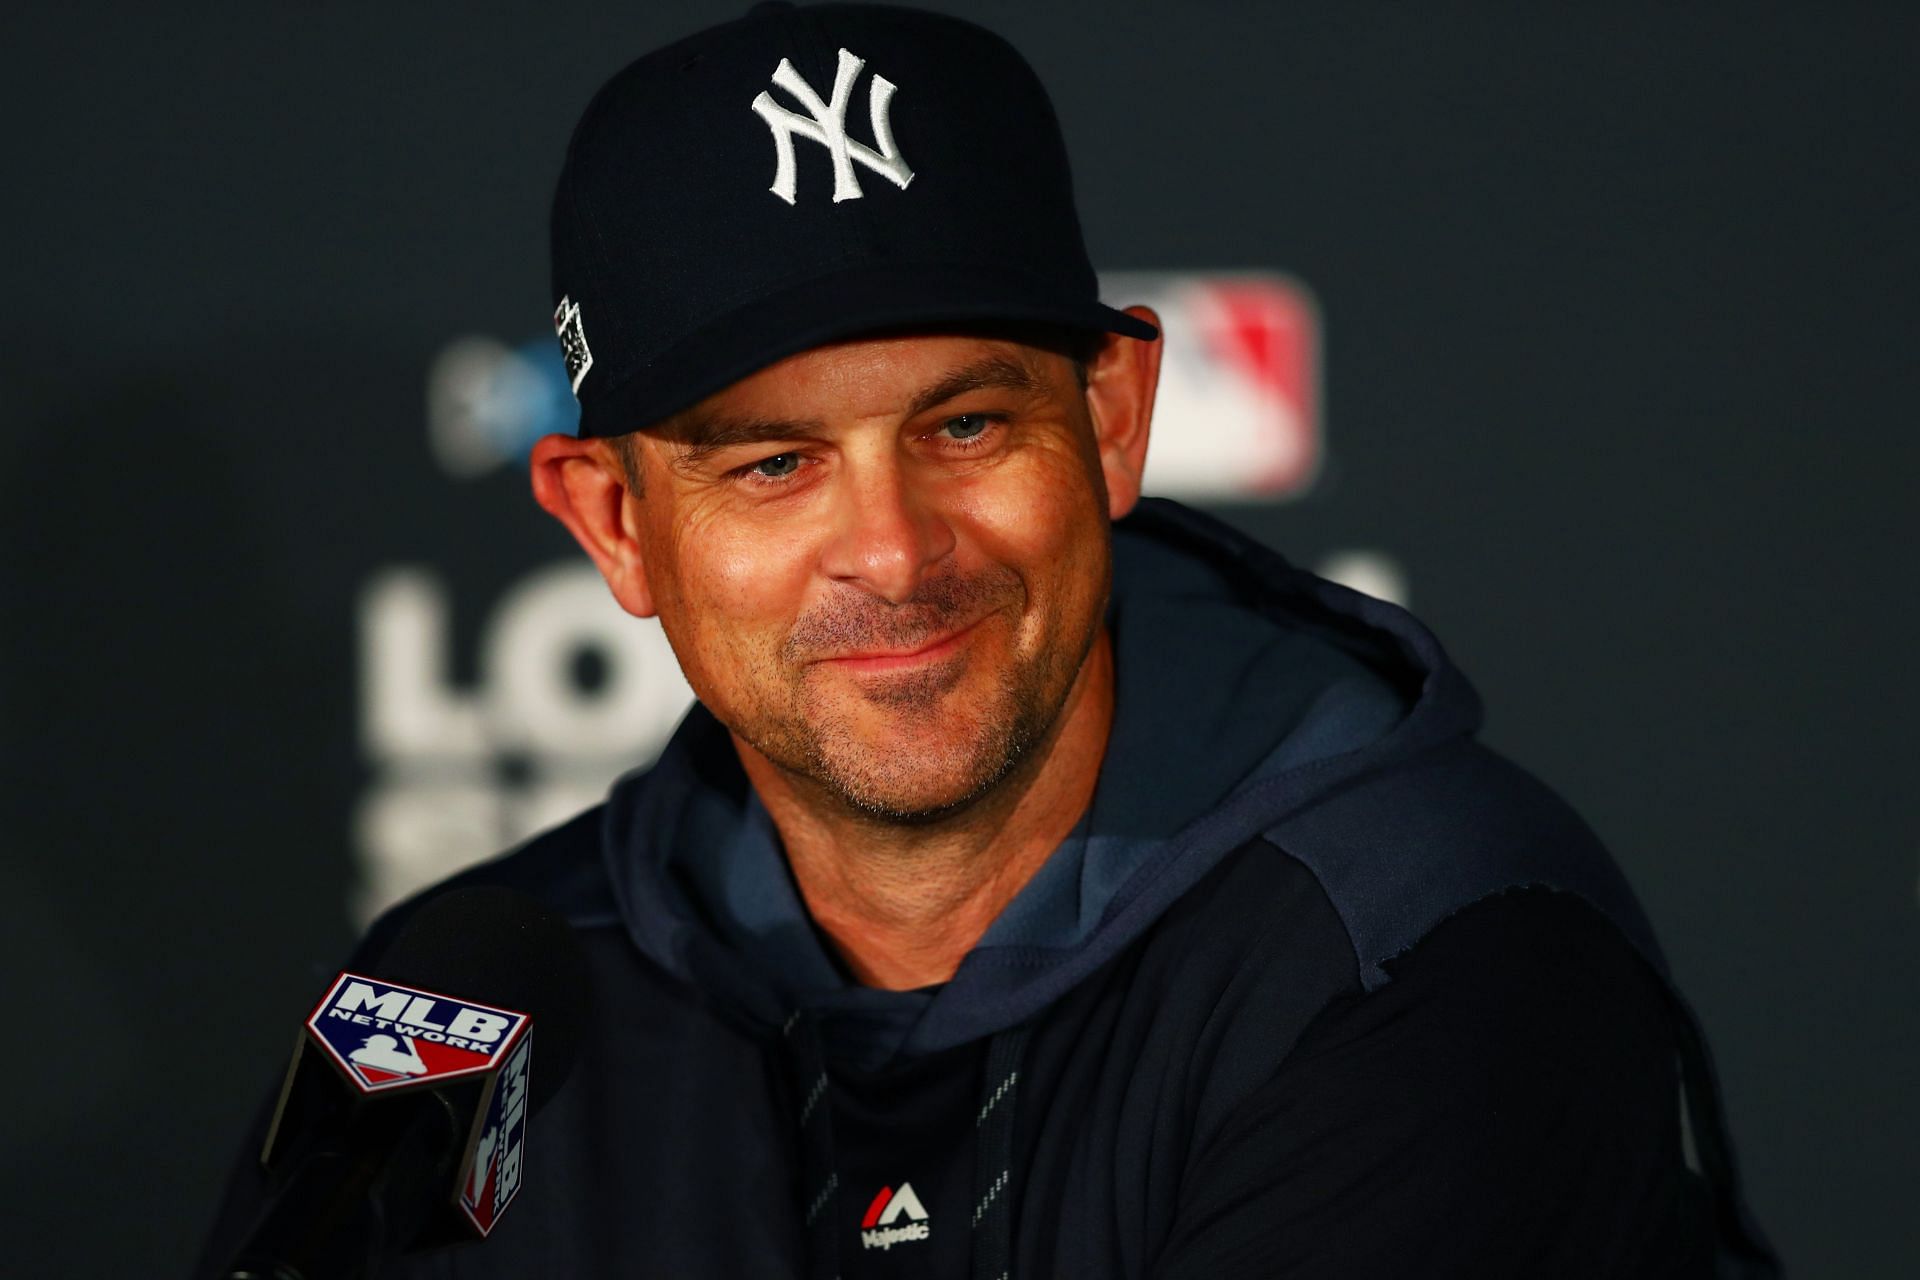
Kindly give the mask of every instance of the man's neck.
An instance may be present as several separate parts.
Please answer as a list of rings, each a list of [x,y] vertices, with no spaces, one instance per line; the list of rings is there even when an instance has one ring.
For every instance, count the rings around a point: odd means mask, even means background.
[[[921,826],[883,825],[825,799],[735,738],[743,765],[781,836],[793,874],[810,914],[835,945],[853,975],[865,985],[904,991],[947,981],[986,930],[1071,831],[1092,799],[1114,713],[1111,641],[1103,629],[1092,646],[1051,733],[991,795],[947,821]]]

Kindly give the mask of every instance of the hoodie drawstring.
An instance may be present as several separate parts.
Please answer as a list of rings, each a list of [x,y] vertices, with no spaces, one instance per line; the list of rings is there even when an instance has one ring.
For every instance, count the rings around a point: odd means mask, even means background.
[[[971,1280],[1010,1280],[1014,1183],[1014,1132],[1015,1104],[1028,1029],[1024,1025],[997,1033],[989,1043],[980,1104],[976,1117],[975,1192],[971,1223],[973,1238]]]
[[[838,1280],[838,1179],[833,1157],[830,1088],[819,1032],[812,1019],[796,1009],[782,1027],[796,1100],[802,1175],[804,1235],[810,1280]]]

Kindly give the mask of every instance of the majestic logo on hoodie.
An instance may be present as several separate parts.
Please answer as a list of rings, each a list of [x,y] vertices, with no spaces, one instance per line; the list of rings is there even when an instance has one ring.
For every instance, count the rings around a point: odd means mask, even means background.
[[[864,1248],[888,1250],[896,1243],[926,1240],[930,1234],[928,1215],[910,1184],[903,1182],[897,1190],[883,1186],[872,1200],[862,1220],[861,1240]]]

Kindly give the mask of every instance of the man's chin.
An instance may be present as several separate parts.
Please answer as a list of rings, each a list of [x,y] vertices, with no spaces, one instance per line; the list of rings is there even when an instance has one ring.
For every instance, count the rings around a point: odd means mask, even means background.
[[[972,810],[994,792],[996,785],[1008,770],[1000,769],[986,775],[940,786],[889,786],[877,779],[837,770],[825,777],[818,778],[850,811],[873,821],[892,826],[933,826]]]
[[[854,812],[895,825],[929,825],[967,811],[995,792],[1044,733],[1047,720],[1037,699],[1024,698],[1002,681],[983,679],[957,661],[887,675],[814,682],[778,743],[787,750],[761,750],[793,773],[807,777]]]
[[[814,741],[806,773],[852,810],[875,819],[898,825],[929,825],[971,809],[994,791],[1016,766],[1026,746],[1015,733],[986,731],[955,733],[951,725],[867,725]]]

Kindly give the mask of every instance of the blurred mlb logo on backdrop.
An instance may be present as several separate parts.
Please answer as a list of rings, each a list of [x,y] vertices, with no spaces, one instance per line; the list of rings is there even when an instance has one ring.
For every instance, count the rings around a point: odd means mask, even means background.
[[[1312,487],[1321,461],[1320,331],[1317,305],[1305,285],[1276,273],[1117,273],[1102,276],[1102,295],[1117,305],[1148,305],[1160,313],[1166,345],[1144,487],[1149,493],[1195,501],[1272,501],[1297,497]]]
[[[1282,274],[1253,272],[1115,273],[1102,276],[1102,296],[1117,305],[1150,305],[1160,314],[1167,342],[1146,478],[1147,492],[1193,501],[1272,501],[1296,497],[1312,487],[1321,459],[1319,320],[1314,298],[1304,285]],[[574,433],[579,415],[558,341],[544,335],[516,346],[480,336],[461,337],[443,349],[429,372],[427,428],[434,456],[449,476],[462,480],[482,476],[510,463],[523,463],[536,439],[553,432]]]

